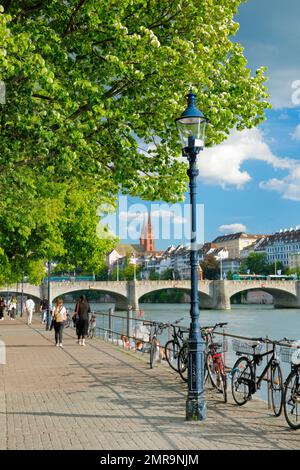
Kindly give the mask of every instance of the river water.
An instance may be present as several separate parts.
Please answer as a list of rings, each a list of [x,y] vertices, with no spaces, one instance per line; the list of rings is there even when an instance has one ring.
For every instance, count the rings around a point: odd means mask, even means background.
[[[274,309],[273,305],[232,305],[231,310],[224,311],[216,310],[200,310],[200,324],[204,326],[213,324],[217,322],[229,322],[226,329],[228,333],[237,334],[242,336],[259,337],[268,335],[272,339],[280,339],[284,337],[295,339],[300,338],[300,309]],[[154,304],[146,303],[140,305],[143,312],[143,319],[150,320],[168,322],[172,322],[183,317],[182,325],[189,326],[190,320],[190,308],[189,304]],[[91,310],[98,312],[108,312],[109,308],[115,305],[106,303],[91,304]],[[126,312],[116,312],[116,315],[126,316]],[[70,308],[74,308],[75,305],[69,304]],[[136,317],[140,318],[139,313]]]

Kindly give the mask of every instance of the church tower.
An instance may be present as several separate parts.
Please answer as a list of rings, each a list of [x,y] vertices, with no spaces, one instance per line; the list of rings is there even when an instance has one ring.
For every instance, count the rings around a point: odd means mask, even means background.
[[[145,216],[142,230],[140,240],[140,245],[145,249],[145,253],[154,253],[155,251],[154,239],[152,227],[151,216],[150,211],[148,214],[148,221],[146,221],[146,214]]]

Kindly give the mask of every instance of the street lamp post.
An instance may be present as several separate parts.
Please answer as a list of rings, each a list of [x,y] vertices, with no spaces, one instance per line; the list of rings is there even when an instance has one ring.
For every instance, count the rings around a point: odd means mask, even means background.
[[[20,317],[23,317],[23,310],[24,294],[24,272],[22,272],[22,276],[21,291],[21,308]]]
[[[196,105],[195,95],[191,89],[187,97],[188,103],[186,110],[182,113],[181,117],[176,119],[176,123],[182,144],[183,156],[187,157],[189,162],[189,167],[188,171],[190,192],[191,216],[191,251],[190,255],[191,273],[191,305],[190,310],[191,320],[188,344],[188,395],[186,403],[186,420],[191,421],[196,421],[205,420],[206,416],[206,407],[204,387],[204,350],[205,346],[201,335],[199,317],[198,284],[198,275],[197,271],[198,261],[198,254],[196,236],[196,183],[198,172],[196,161],[197,155],[204,147],[205,131],[208,120],[198,109]]]
[[[47,306],[47,312],[46,327],[47,332],[50,328],[50,312],[51,304],[50,300],[51,294],[50,292],[51,288],[50,282],[51,270],[51,263],[52,262],[48,261],[47,266],[48,270],[47,271],[47,277],[48,285],[47,283],[48,292],[48,296],[47,294],[48,299]]]

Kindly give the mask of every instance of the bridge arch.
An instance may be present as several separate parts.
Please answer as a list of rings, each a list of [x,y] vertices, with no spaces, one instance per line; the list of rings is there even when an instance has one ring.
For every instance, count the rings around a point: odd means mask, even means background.
[[[80,293],[84,294],[88,297],[88,292],[97,292],[100,294],[108,294],[114,299],[115,303],[115,310],[127,310],[128,305],[129,301],[127,295],[126,286],[125,284],[125,289],[120,288],[115,287],[106,285],[104,282],[103,285],[97,285],[88,285],[72,284],[66,284],[62,283],[59,285],[53,286],[52,291],[52,301],[54,302],[58,297],[62,296],[62,297],[68,294],[73,294],[77,293],[79,298]]]
[[[231,289],[230,296],[230,300],[236,293],[242,293],[252,291],[261,291],[265,292],[269,294],[273,297],[274,301],[274,308],[299,308],[299,301],[296,292],[293,292],[284,286],[274,286],[266,284],[261,284],[259,285],[241,285],[240,288]]]
[[[149,296],[154,293],[163,292],[174,290],[190,295],[191,291],[190,287],[183,287],[174,285],[170,285],[170,286],[161,287],[157,286],[138,296],[138,299],[137,299],[139,303],[145,301],[147,296]],[[198,288],[199,304],[200,308],[211,309],[213,304],[213,299],[210,295],[209,293],[203,292],[203,290],[199,289]],[[190,301],[185,302],[189,304]]]

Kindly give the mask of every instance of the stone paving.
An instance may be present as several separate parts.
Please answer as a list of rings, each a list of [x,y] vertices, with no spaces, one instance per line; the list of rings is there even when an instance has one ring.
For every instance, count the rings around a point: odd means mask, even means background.
[[[250,449],[298,449],[300,445],[300,431],[290,431],[283,417],[275,418],[262,401],[253,400],[243,407],[238,407],[230,400],[228,404],[222,403],[221,397],[212,390],[207,390],[207,421],[199,423],[185,422],[185,409],[186,387],[177,375],[168,368],[161,366],[151,370],[142,358],[98,339],[89,340],[84,348],[75,343],[74,330],[68,328],[65,332],[63,349],[54,347],[54,332],[47,332],[36,318],[30,328],[20,319],[12,321],[6,319],[0,322],[0,340],[6,342],[7,365],[0,365],[0,449],[76,449],[119,450],[132,449],[155,450]]]

